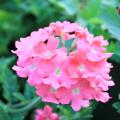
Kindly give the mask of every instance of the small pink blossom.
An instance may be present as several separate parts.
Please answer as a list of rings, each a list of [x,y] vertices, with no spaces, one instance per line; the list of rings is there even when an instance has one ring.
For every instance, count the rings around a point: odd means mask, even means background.
[[[42,101],[47,102],[51,102],[57,104],[67,104],[71,103],[71,107],[76,111],[80,110],[83,107],[88,107],[90,100],[94,100],[103,102],[107,102],[111,98],[107,92],[109,89],[109,87],[114,85],[114,83],[109,75],[110,69],[113,66],[106,60],[111,57],[112,54],[107,52],[105,48],[108,44],[107,40],[104,40],[102,36],[98,36],[94,37],[94,35],[90,34],[87,28],[82,28],[79,24],[75,23],[71,23],[67,21],[61,22],[58,21],[50,24],[49,26],[44,28],[37,31],[32,32],[29,36],[25,38],[21,38],[20,41],[16,41],[16,50],[12,52],[18,56],[17,64],[13,68],[17,73],[18,76],[22,77],[27,78],[28,83],[32,86],[34,86],[36,90],[36,94],[41,97]],[[72,40],[72,44],[70,50],[67,50],[66,44],[64,44],[70,40]]]
[[[52,112],[52,107],[46,105],[43,110],[41,109],[37,109],[36,111],[35,120],[59,120],[59,118],[58,114]]]

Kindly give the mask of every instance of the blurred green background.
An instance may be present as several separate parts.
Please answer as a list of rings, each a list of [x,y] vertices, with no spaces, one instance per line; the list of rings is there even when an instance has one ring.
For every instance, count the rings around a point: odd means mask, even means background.
[[[80,110],[79,112],[75,112],[68,106],[62,106],[51,104],[50,105],[54,107],[54,110],[60,114],[62,120],[120,120],[120,94],[119,96],[120,88],[120,9],[119,11],[120,5],[120,0],[0,0],[0,120],[33,120],[34,116],[34,112],[35,108],[42,108],[45,104],[37,99],[33,88],[28,85],[24,79],[18,78],[12,70],[11,67],[15,64],[16,58],[10,51],[15,49],[15,41],[20,39],[18,38],[28,36],[32,31],[38,30],[41,26],[42,27],[48,26],[50,22],[68,20],[72,22],[77,22],[83,26],[87,27],[92,34],[97,35],[103,35],[105,39],[109,40],[109,45],[107,48],[108,51],[114,53],[112,57],[108,61],[112,62],[114,67],[111,72],[112,77],[116,84],[116,86],[110,89],[110,93],[113,98],[106,104],[91,102],[91,106],[85,109]]]

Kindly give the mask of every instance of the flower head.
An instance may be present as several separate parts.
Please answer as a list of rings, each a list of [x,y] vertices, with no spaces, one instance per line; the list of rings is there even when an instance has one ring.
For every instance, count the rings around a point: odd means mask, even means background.
[[[36,94],[41,97],[44,102],[50,102],[58,104],[67,104],[71,103],[72,108],[76,111],[80,110],[82,106],[83,107],[88,107],[89,103],[92,99],[103,102],[107,102],[110,98],[109,93],[108,95],[107,91],[109,87],[114,85],[114,83],[109,75],[110,69],[112,65],[106,61],[111,55],[111,53],[107,53],[105,47],[109,43],[100,36],[95,37],[89,33],[87,29],[82,27],[76,23],[72,23],[66,21],[62,22],[58,22],[52,23],[47,27],[31,33],[30,37],[22,38],[16,42],[16,46],[17,50],[13,51],[18,57],[17,65],[12,68],[17,72],[20,77],[28,78],[28,83],[36,88]],[[70,39],[72,43],[68,51],[65,43],[70,41]]]

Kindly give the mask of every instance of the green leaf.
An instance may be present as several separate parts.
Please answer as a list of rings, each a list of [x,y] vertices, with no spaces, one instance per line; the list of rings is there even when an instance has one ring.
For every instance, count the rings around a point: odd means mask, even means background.
[[[117,41],[111,41],[108,47],[107,46],[107,51],[110,52],[114,53],[113,54],[111,58],[113,60],[119,63],[120,63],[120,42],[119,41],[115,42]]]
[[[4,104],[0,103],[0,120],[9,120],[8,117],[9,119],[8,114],[6,111],[6,106],[5,108]]]
[[[117,12],[116,8],[112,6],[107,5],[103,5],[102,8],[102,10],[100,18],[101,18],[106,29],[108,29],[109,33],[111,33],[113,37],[114,38],[115,38],[120,41],[120,16]]]
[[[22,112],[24,113],[13,114],[9,114],[10,120],[24,120],[25,118],[26,112]]]
[[[84,7],[86,8],[83,8],[83,11],[81,13],[82,16],[87,19],[89,19],[93,18],[91,19],[96,18],[96,15],[97,17],[100,13],[101,4],[101,0],[90,0],[92,1],[88,1],[86,5]]]
[[[25,85],[24,95],[26,99],[31,99],[35,97],[36,96],[35,92],[35,88],[31,86],[27,83]]]
[[[0,81],[1,83],[4,79],[4,75],[7,68],[11,68],[10,67],[11,62],[14,60],[14,57],[11,57],[7,58],[0,58]]]
[[[50,2],[56,6],[57,6],[64,9],[69,15],[75,15],[77,13],[79,6],[79,1],[77,0],[72,1],[74,0],[49,0]]]
[[[81,1],[81,8],[79,12],[78,11],[78,16],[76,21],[81,23],[82,22],[84,24],[85,22],[85,25],[87,21],[88,22],[95,24],[101,23],[101,19],[100,21],[99,16],[101,12],[102,0],[89,0],[84,3],[84,5]],[[81,20],[82,18],[83,20],[81,22]]]
[[[19,88],[17,78],[9,69],[6,69],[5,73],[4,73],[3,88],[3,95],[6,100],[10,102],[12,102],[16,101],[16,97],[15,99],[14,94],[15,93],[19,91]]]
[[[71,47],[72,44],[74,40],[72,39],[68,39],[70,40],[65,41],[65,45],[67,49],[67,51],[70,51]]]
[[[22,93],[16,92],[14,92],[13,95],[17,100],[23,101],[27,100],[24,98],[26,97],[21,94]]]
[[[34,109],[35,107],[39,105],[40,101],[40,98],[38,97],[36,97],[30,101],[29,102],[29,103],[21,108],[16,108],[8,107],[8,111],[10,118],[13,118],[10,120],[24,120],[24,119],[26,115],[29,111]]]
[[[64,120],[73,120],[73,115],[71,113],[71,108],[68,106],[65,107],[61,105],[61,107],[59,104],[58,108],[60,109],[61,115],[61,119]]]
[[[12,63],[14,59],[14,57],[10,57],[8,58],[1,58],[0,61],[0,67],[1,65],[0,70],[0,80],[2,84],[3,92],[3,97],[9,102],[14,102],[16,100],[13,94],[17,92],[18,92],[19,88],[18,82],[17,80],[17,76],[13,74],[11,70],[10,71],[12,64]]]
[[[67,105],[65,106],[58,106],[59,110],[60,108],[61,120],[89,120],[94,116],[92,114],[94,110],[96,107],[97,103],[93,101],[92,101],[89,107],[85,108],[83,108],[79,111],[77,112],[73,111],[71,107]]]
[[[78,120],[78,118],[81,120],[92,120],[90,119],[94,116],[92,114],[97,105],[98,104],[94,101],[92,101],[89,107],[85,108],[82,108],[79,112],[78,111],[74,117],[74,120]]]
[[[120,102],[116,102],[118,103],[114,103],[113,106],[115,108],[116,108],[118,113],[120,113]]]

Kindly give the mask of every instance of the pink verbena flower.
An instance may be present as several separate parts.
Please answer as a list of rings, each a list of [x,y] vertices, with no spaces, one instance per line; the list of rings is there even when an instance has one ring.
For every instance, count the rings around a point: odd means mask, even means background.
[[[59,118],[58,114],[52,112],[52,107],[46,105],[43,110],[41,109],[37,109],[36,111],[35,120],[59,120]]]
[[[22,38],[16,42],[16,46],[17,50],[13,51],[18,57],[17,66],[16,64],[13,68],[17,73],[20,77],[28,78],[28,83],[32,86],[34,86],[36,90],[36,94],[41,97],[43,102],[50,102],[58,104],[67,104],[71,103],[72,108],[76,111],[80,110],[83,107],[88,107],[90,100],[94,100],[103,102],[107,102],[111,98],[107,92],[109,89],[109,87],[114,85],[114,83],[109,75],[110,69],[112,67],[111,63],[108,63],[107,60],[112,54],[106,52],[105,46],[109,43],[100,36],[95,37],[89,33],[87,29],[82,27],[76,23],[72,23],[65,21],[63,22],[58,22],[52,23],[47,27],[31,33],[30,37]],[[72,44],[68,51],[65,43],[70,40],[72,40]]]

